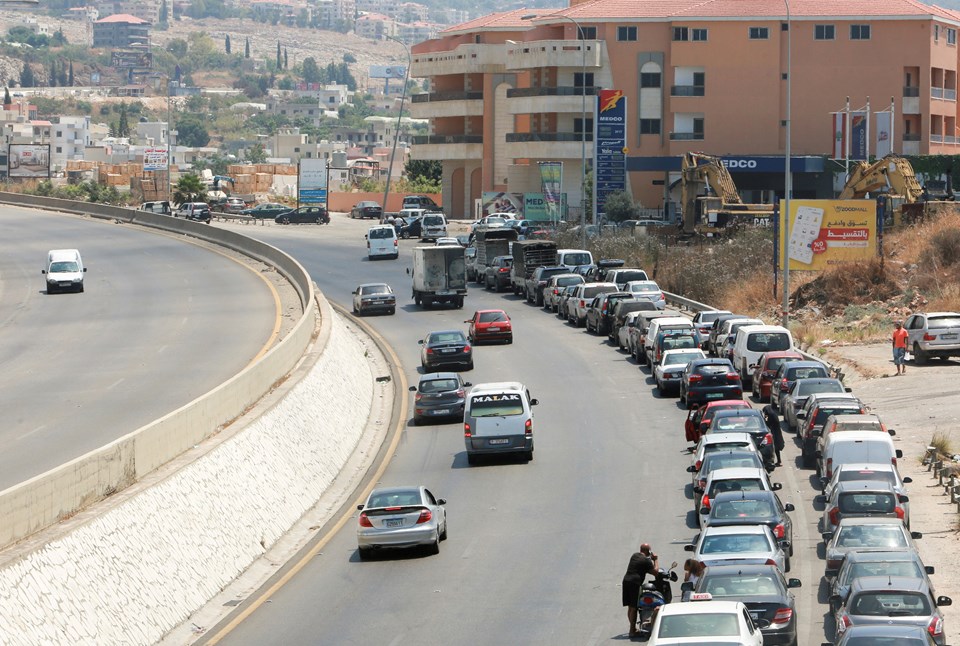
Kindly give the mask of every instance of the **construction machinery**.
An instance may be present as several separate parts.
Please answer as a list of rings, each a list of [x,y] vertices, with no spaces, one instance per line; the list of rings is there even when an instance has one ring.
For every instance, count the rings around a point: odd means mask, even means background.
[[[946,203],[955,204],[951,178],[948,176],[945,193],[933,195],[917,180],[913,167],[907,159],[891,154],[873,162],[859,161],[851,170],[839,199],[864,199],[870,194],[877,198],[879,206],[883,212],[885,228],[898,227],[906,220],[912,220],[922,218],[928,207]]]
[[[682,216],[681,231],[683,235],[704,234],[709,236],[721,234],[725,230],[741,226],[771,226],[774,210],[773,204],[744,204],[730,173],[719,158],[699,152],[688,152],[683,155],[681,169],[681,200]]]

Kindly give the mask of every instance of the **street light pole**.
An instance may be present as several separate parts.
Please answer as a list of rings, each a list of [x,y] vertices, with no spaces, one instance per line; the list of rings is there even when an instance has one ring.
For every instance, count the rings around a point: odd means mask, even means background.
[[[785,147],[784,208],[782,209],[783,227],[782,253],[783,257],[783,291],[782,314],[782,325],[787,328],[790,319],[789,306],[789,251],[788,247],[790,236],[790,201],[792,190],[791,155],[791,88],[792,80],[791,57],[791,47],[792,33],[789,0],[784,0],[787,12],[787,69],[785,122]]]
[[[412,59],[409,47],[403,42],[398,39],[388,35],[384,35],[387,39],[392,40],[402,45],[406,52],[408,60],[408,64],[405,71],[400,108],[398,115],[397,124],[386,181],[383,199],[382,211],[383,217],[385,217],[391,177],[397,147],[397,143],[400,135],[401,122],[407,89],[409,75],[412,64]]]

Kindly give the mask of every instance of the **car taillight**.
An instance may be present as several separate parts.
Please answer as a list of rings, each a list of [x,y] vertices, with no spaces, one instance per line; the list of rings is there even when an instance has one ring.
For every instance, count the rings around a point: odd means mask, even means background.
[[[470,352],[471,350],[471,346],[468,344],[464,346],[463,351],[466,352]]]
[[[394,246],[397,247],[398,247],[398,241],[395,239],[393,242]]]
[[[784,524],[780,523],[775,526],[774,531],[775,536],[779,539],[785,539],[785,528]]]
[[[585,305],[585,301],[581,299],[579,302],[579,307],[584,307]]]
[[[701,501],[701,507],[706,509],[709,510],[710,508],[710,499],[708,494],[704,494]]]
[[[373,526],[371,522],[367,516],[365,512],[362,512],[358,519],[360,527],[368,527],[372,528]]]
[[[525,434],[530,435],[528,434],[532,434],[532,420],[528,419],[527,419],[525,423]]]
[[[826,475],[827,479],[833,478],[832,477],[832,463],[833,459],[829,457],[826,461],[826,466],[825,464],[826,471]]]
[[[905,512],[903,508],[899,506],[897,506],[894,511],[897,517],[897,518],[903,520],[905,517]]]
[[[891,460],[891,464],[895,466],[897,465],[897,459],[896,457],[892,457]]]
[[[776,561],[773,559],[767,559],[765,563],[767,565],[778,565]]]
[[[371,246],[369,241],[367,241],[367,246],[369,250],[370,247]]]
[[[781,379],[780,385],[780,389],[782,392],[786,392],[788,390],[789,384],[788,380],[786,379]]]
[[[840,513],[838,507],[833,507],[829,513],[829,517],[831,524],[835,526],[839,523],[840,517],[839,518]]]
[[[931,341],[936,340],[937,336],[936,335],[932,335],[928,333],[924,333],[923,340],[927,341]]]
[[[793,612],[791,608],[784,607],[778,609],[775,614],[771,622],[773,624],[782,624],[789,623],[792,618]]]
[[[471,428],[469,423],[464,423],[464,437],[471,437]]]
[[[729,381],[739,381],[740,377],[738,373],[734,372],[730,373],[727,373],[725,378]]]
[[[422,398],[422,394],[419,392],[417,392],[415,396],[415,401],[420,401]]]
[[[511,270],[507,267],[503,267],[498,269],[499,273],[505,273],[510,271]],[[553,292],[556,293],[556,292],[557,291]]]
[[[703,378],[702,375],[696,374],[692,374],[688,379],[689,383],[696,383],[702,381]]]
[[[607,310],[607,303],[605,302],[602,307],[601,310],[602,313],[605,313]]]
[[[428,347],[426,350],[426,353],[429,354],[434,354],[434,352],[433,348]]]
[[[842,633],[846,631],[846,629],[852,626],[852,621],[848,615],[844,615],[841,622],[837,626],[837,632]]]
[[[559,290],[555,289],[554,288],[553,293],[555,296],[559,295]]]
[[[432,512],[428,509],[424,509],[420,511],[420,515],[415,524],[420,524],[428,522],[432,519]]]
[[[936,637],[941,635],[943,631],[942,629],[943,621],[941,617],[935,616],[930,621],[927,627],[927,630],[930,635]]]
[[[462,388],[461,388],[456,391],[456,395],[461,398],[465,396],[465,390]]]
[[[773,438],[772,433],[766,433],[763,440],[761,446],[765,445],[769,446],[773,445]]]

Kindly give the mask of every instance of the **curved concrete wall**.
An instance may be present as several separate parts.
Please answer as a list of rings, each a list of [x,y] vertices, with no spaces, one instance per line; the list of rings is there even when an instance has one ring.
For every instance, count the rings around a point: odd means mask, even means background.
[[[305,312],[290,333],[259,360],[225,383],[181,408],[103,447],[0,493],[0,549],[74,514],[80,510],[121,490],[210,436],[243,413],[294,368],[308,346],[315,331],[317,317],[312,283],[305,269],[291,257],[274,247],[227,230],[185,220],[112,206],[0,192],[0,203],[10,204],[85,215],[176,232],[231,248],[276,267],[298,289]]]

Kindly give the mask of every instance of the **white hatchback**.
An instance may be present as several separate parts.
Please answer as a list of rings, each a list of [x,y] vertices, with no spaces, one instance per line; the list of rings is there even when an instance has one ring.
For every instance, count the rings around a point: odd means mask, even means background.
[[[763,646],[763,633],[752,619],[744,603],[737,601],[713,601],[708,593],[696,593],[691,596],[691,603],[672,603],[661,607],[652,628],[648,646],[711,645]]]

